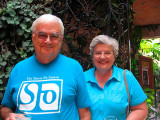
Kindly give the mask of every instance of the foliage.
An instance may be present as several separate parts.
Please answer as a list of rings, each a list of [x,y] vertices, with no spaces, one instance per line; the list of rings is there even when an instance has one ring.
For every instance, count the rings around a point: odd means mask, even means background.
[[[152,90],[148,88],[144,88],[144,90],[147,96],[148,97],[146,101],[148,105],[149,111],[149,116],[153,114],[153,113],[157,115],[158,116],[160,116],[160,114],[156,111],[154,111],[152,107],[155,107],[157,109],[158,104],[159,102],[157,101],[160,101],[159,97],[157,93],[157,89],[156,88],[160,85],[160,81],[159,77],[155,77],[160,74],[160,68],[159,64],[160,60],[159,55],[160,57],[160,45],[159,43],[160,39],[142,39],[140,45],[139,55],[140,54],[141,54],[145,56],[150,57],[153,59],[153,70],[155,78],[155,86],[155,90]]]
[[[34,50],[31,39],[31,30],[30,28],[33,21],[36,18],[41,14],[46,13],[51,13],[51,9],[48,7],[48,1],[43,1],[41,0],[42,4],[40,4],[35,0],[35,3],[33,3],[33,0],[22,0],[24,1],[18,0],[14,0],[12,1],[8,1],[4,7],[0,9],[0,40],[1,38],[0,45],[1,46],[0,53],[0,86],[1,84],[0,90],[6,89],[2,86],[3,83],[5,87],[10,73],[15,64],[24,59],[25,59],[33,54]]]
[[[160,54],[160,39],[142,39],[141,43],[140,44],[140,49],[139,53],[145,56],[151,57],[153,60],[153,67],[154,75],[159,75],[160,73],[159,68],[160,70],[160,63],[159,65],[160,61],[160,56],[159,58]]]
[[[70,57],[78,61],[82,66],[84,71],[88,70],[89,68],[93,67],[93,65],[90,55],[87,54],[83,52],[83,51],[85,47],[84,43],[85,44],[86,44],[85,41],[83,41],[79,39],[78,43],[74,43],[74,40],[70,37],[72,36],[66,35],[65,34],[64,40],[67,44],[69,48],[69,51],[71,52],[67,53],[66,52],[62,50],[61,53],[65,55],[66,56]]]
[[[157,102],[155,106],[154,102],[156,102],[154,96],[155,98],[155,90],[148,88],[143,88],[143,89],[147,96],[147,100],[146,100],[148,107],[148,114],[149,112],[147,119],[145,120],[149,120],[153,117],[160,117],[160,114],[157,107],[158,105],[158,104]]]
[[[160,42],[159,44],[160,40],[160,39],[142,39],[140,46],[141,50],[142,50],[141,53],[151,57],[154,59],[158,60],[159,61],[160,60],[159,55],[160,57]]]

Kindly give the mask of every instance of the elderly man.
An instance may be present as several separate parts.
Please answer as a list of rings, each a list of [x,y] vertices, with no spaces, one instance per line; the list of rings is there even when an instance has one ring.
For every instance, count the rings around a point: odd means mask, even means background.
[[[27,59],[20,62],[14,67],[10,75],[4,97],[2,101],[2,106],[0,112],[1,118],[4,120],[15,120],[15,116],[19,116],[23,113],[26,115],[31,116],[31,120],[91,120],[89,108],[90,104],[90,100],[87,92],[82,68],[78,62],[72,59],[67,57],[60,54],[61,45],[63,40],[64,28],[62,21],[58,17],[48,14],[46,14],[41,16],[33,22],[31,29],[32,29],[32,40],[35,50],[35,54]]]

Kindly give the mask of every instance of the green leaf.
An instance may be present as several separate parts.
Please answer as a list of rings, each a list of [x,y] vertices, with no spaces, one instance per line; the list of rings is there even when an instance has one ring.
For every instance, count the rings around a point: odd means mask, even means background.
[[[27,34],[24,34],[25,39],[29,38],[30,36],[30,35],[26,33]]]
[[[31,19],[27,17],[28,18],[25,18],[26,23],[27,22],[31,21]]]
[[[19,13],[23,15],[24,13],[24,11],[20,11]]]
[[[32,0],[26,0],[29,2],[27,3],[32,3],[34,1]]]
[[[5,55],[6,59],[7,58],[11,55],[11,52],[9,50]]]
[[[6,75],[5,74],[3,71],[0,75],[0,78],[2,78]]]
[[[117,8],[118,8],[118,5],[114,3],[112,3],[113,6]]]
[[[14,55],[12,57],[13,60],[17,59],[17,57],[18,56]]]
[[[0,54],[0,62],[4,61],[3,60],[3,59]]]
[[[26,4],[21,4],[21,5],[24,9],[26,6]]]
[[[50,8],[45,8],[45,9],[47,12],[50,11]]]
[[[13,68],[11,67],[7,67],[6,70],[7,71],[10,73]]]
[[[29,14],[29,16],[33,16],[35,14],[31,11]]]
[[[14,24],[14,21],[10,18],[12,17],[7,17],[6,20],[8,24]]]
[[[7,19],[5,18],[7,17],[3,16],[0,18],[5,21]]]
[[[20,29],[15,30],[17,31],[18,35],[22,36],[24,34],[24,30]]]
[[[15,53],[19,54],[20,52],[20,51],[16,49],[15,52]]]
[[[9,14],[10,14],[11,17],[15,17],[16,13],[15,11],[11,10]]]
[[[3,81],[1,79],[0,82],[1,86],[3,83]]]
[[[25,31],[29,33],[31,33],[31,29],[26,29]],[[28,38],[27,36],[26,38]]]
[[[8,4],[7,6],[8,10],[12,10],[13,6],[12,4]]]
[[[8,63],[5,61],[1,63],[0,64],[0,65],[4,66]]]
[[[14,20],[14,22],[17,26],[20,22],[16,20],[15,22]]]
[[[64,36],[68,39],[71,38],[69,35]]]
[[[17,5],[13,8],[18,9],[22,7],[18,5]]]
[[[19,25],[23,28],[21,29],[26,29],[27,27],[27,25],[23,23]]]
[[[2,14],[3,10],[4,9],[0,8],[0,14]]]
[[[32,46],[31,48],[30,46],[28,50],[32,52],[34,51],[34,47]]]
[[[8,78],[9,78],[10,74],[11,73],[8,73],[3,77]]]
[[[30,42],[31,41],[23,41],[22,44],[22,48],[25,48],[29,46]]]

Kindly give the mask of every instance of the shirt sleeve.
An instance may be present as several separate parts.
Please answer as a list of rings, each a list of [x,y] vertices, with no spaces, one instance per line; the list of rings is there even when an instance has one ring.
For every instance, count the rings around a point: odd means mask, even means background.
[[[3,95],[3,99],[1,103],[1,104],[9,108],[15,108],[15,107],[12,97],[13,93],[12,90],[13,92],[12,88],[11,84],[12,85],[11,77],[10,75],[7,85],[4,96]]]
[[[130,99],[130,106],[135,106],[140,104],[144,102],[147,98],[147,97],[139,83],[131,72],[127,71],[126,73],[126,77],[128,82],[129,89]]]
[[[83,71],[82,69],[78,69],[80,70],[78,74],[77,75],[76,80],[77,78],[77,91],[76,98],[76,102],[78,109],[89,107],[91,103],[90,98],[88,94],[86,83],[86,82]]]

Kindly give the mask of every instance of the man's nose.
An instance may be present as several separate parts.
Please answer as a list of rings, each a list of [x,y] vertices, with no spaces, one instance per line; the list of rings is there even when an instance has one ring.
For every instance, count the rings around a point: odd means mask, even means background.
[[[45,42],[50,43],[51,43],[51,40],[49,34],[47,38],[45,41]]]

